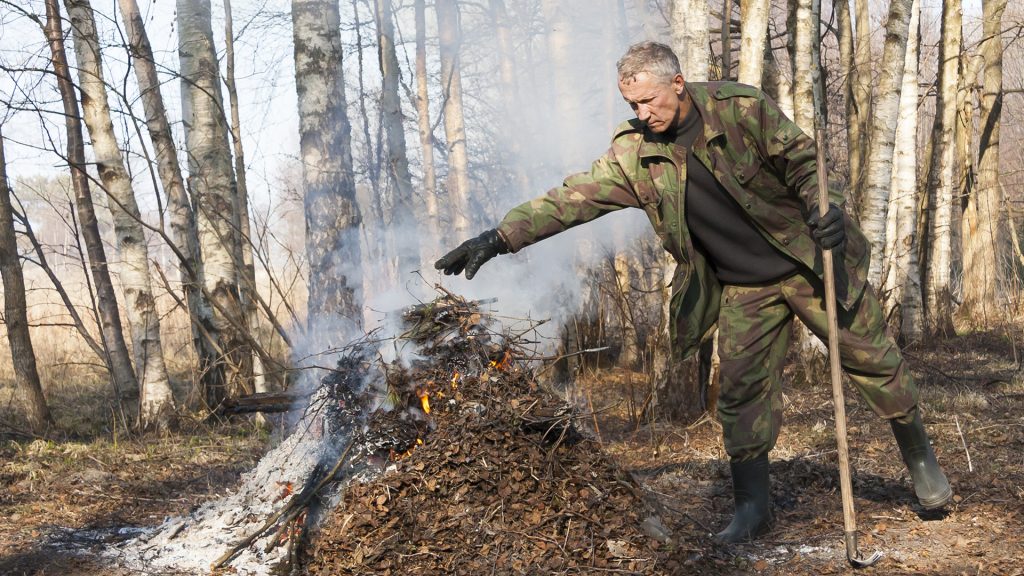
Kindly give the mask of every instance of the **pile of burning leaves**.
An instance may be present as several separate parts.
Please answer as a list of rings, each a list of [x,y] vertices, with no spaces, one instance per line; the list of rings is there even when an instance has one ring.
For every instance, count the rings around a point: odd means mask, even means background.
[[[546,574],[610,572],[657,574],[658,559],[668,538],[637,484],[602,452],[598,444],[579,431],[581,415],[534,378],[525,339],[500,332],[478,306],[450,294],[403,312],[406,331],[400,339],[416,343],[418,359],[388,371],[389,394],[402,410],[381,411],[370,418],[368,430],[393,430],[393,438],[407,438],[389,451],[382,473],[368,481],[351,483],[316,535],[304,561],[310,574]]]

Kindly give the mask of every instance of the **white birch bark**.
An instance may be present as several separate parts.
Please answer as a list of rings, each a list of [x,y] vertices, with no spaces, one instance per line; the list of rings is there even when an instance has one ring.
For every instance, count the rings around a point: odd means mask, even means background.
[[[856,110],[853,100],[852,86],[855,67],[853,56],[853,49],[854,45],[852,17],[850,11],[849,0],[834,0],[835,7],[839,50],[839,74],[844,87],[843,94],[844,112],[847,125],[846,158],[849,167],[850,157],[854,152],[850,138],[850,130],[856,116]]]
[[[259,320],[255,293],[257,289],[252,248],[250,219],[248,209],[249,201],[244,150],[241,137],[240,111],[235,76],[235,58],[232,5],[230,0],[224,0],[225,28],[225,84],[228,92],[231,116],[230,131],[234,155],[234,169],[235,187],[232,196],[234,207],[233,225],[236,231],[235,256],[239,274],[239,286],[240,302],[250,334],[257,335],[260,331]],[[266,366],[259,354],[253,351],[252,366],[253,390],[257,393],[269,392],[266,375]],[[263,422],[262,414],[256,420]]]
[[[767,41],[768,19],[770,8],[770,0],[742,0],[740,9],[742,26],[738,75],[738,82],[760,87],[764,71],[764,54]]]
[[[99,45],[93,11],[88,0],[65,0],[77,59],[83,118],[90,135],[97,170],[108,197],[121,263],[120,278],[125,298],[125,307],[137,375],[140,382],[140,422],[143,428],[163,430],[172,426],[174,414],[173,396],[165,366],[160,334],[159,317],[156,310],[149,267],[148,247],[134,191],[116,140],[107,97]]]
[[[962,221],[963,301],[956,316],[976,326],[989,326],[1005,309],[999,295],[1000,264],[1003,242],[1003,233],[1000,228],[1003,198],[999,182],[1000,131],[1002,103],[1003,56],[1002,17],[1007,5],[1007,0],[983,0],[983,34],[979,50],[984,61],[978,141],[978,182],[968,195]]]
[[[213,408],[235,389],[245,390],[251,375],[251,350],[238,328],[246,324],[240,305],[236,251],[237,239],[232,162],[220,83],[219,67],[212,34],[210,0],[177,0],[178,41],[182,96],[183,117],[188,155],[188,180],[197,214],[198,237],[203,260],[203,285],[214,305],[213,324],[222,338],[222,347],[229,357],[225,358],[226,380],[223,387],[214,387],[206,391],[206,403]]]
[[[462,242],[470,236],[469,194],[468,157],[463,107],[459,48],[461,35],[457,0],[436,0],[441,69],[442,92],[444,100],[443,113],[449,164],[448,168],[447,189],[455,242]]]
[[[791,12],[789,22],[793,26],[791,33],[790,55],[792,59],[793,81],[792,87],[793,119],[805,134],[816,138],[816,112],[821,108],[822,96],[820,89],[820,54],[817,47],[820,37],[820,0],[796,0],[790,3]],[[822,366],[827,351],[824,344],[801,321],[795,320],[795,334],[801,362],[805,366]]]
[[[884,251],[886,218],[892,173],[892,162],[900,94],[906,51],[912,0],[892,0],[886,27],[886,37],[871,124],[870,148],[867,156],[865,185],[863,197],[862,229],[871,246],[871,262],[867,279],[875,286],[879,285]]]
[[[306,249],[309,260],[309,323],[312,335],[325,339],[352,337],[351,327],[361,325],[361,252],[359,242],[360,214],[356,199],[351,147],[351,129],[346,113],[339,11],[336,0],[293,0],[292,13],[295,65],[300,127],[300,152],[302,157],[306,227]]]
[[[860,205],[864,180],[863,166],[868,150],[867,134],[871,125],[872,91],[871,77],[872,63],[871,36],[868,0],[854,0],[856,27],[856,39],[853,55],[854,64],[849,81],[853,111],[847,118],[848,134],[848,143],[851,187],[855,197]]]
[[[920,0],[913,0],[899,111],[894,154],[894,164],[886,235],[884,307],[888,318],[895,308],[898,312],[900,333],[903,338],[914,340],[920,337],[922,330],[920,273],[917,256],[918,248],[916,233],[918,217],[917,152],[918,96],[918,57]]]
[[[108,366],[115,391],[120,398],[138,395],[139,385],[124,338],[120,312],[110,273],[90,187],[90,179],[87,173],[78,97],[71,76],[66,54],[60,9],[57,0],[45,0],[46,23],[45,32],[50,50],[51,61],[61,97],[66,133],[67,162],[71,171],[71,180],[75,195],[75,207],[95,289],[95,308],[96,320],[100,327]]]
[[[794,112],[793,88],[790,76],[783,71],[774,55],[770,42],[766,42],[764,52],[764,65],[762,77],[762,87],[776,102],[787,117],[793,118]]]
[[[490,0],[490,13],[496,32],[496,39],[502,90],[502,103],[504,107],[503,124],[502,131],[508,136],[506,141],[509,154],[508,163],[514,172],[521,197],[525,197],[532,191],[529,176],[523,162],[517,123],[521,108],[520,89],[514,58],[514,49],[508,15],[504,0]],[[609,45],[614,45],[614,41],[609,38]]]
[[[957,95],[961,72],[962,10],[959,0],[943,0],[943,13],[939,56],[938,91],[932,137],[934,145],[927,178],[926,191],[928,198],[926,237],[927,245],[923,252],[925,261],[925,315],[929,330],[940,332],[952,332],[951,267],[951,233],[953,204],[955,149],[953,141],[958,107]]]
[[[199,250],[198,231],[194,212],[185,186],[162,95],[152,50],[136,0],[118,0],[123,19],[146,119],[147,128],[154,147],[158,174],[168,201],[169,218],[172,246],[179,260],[180,276],[191,321],[193,343],[199,363],[200,383],[203,388],[220,385],[224,377],[223,365],[218,360],[220,344],[219,337],[213,324],[213,313],[201,289],[203,272]]]
[[[822,100],[822,95],[819,89],[820,81],[820,70],[818,46],[820,41],[820,0],[796,0],[794,7],[795,11],[794,20],[795,28],[792,32],[794,44],[793,59],[793,121],[808,135],[815,135],[815,117],[816,111]]]
[[[671,45],[679,59],[684,79],[693,82],[703,82],[708,80],[709,56],[709,44],[708,5],[707,0],[672,0],[669,17],[671,34]]]
[[[423,205],[426,215],[427,234],[421,245],[421,257],[424,263],[432,263],[440,253],[438,243],[441,226],[439,221],[438,196],[433,145],[433,136],[430,115],[428,81],[426,59],[426,33],[425,0],[415,0],[415,60],[417,124],[421,155],[423,191]]]

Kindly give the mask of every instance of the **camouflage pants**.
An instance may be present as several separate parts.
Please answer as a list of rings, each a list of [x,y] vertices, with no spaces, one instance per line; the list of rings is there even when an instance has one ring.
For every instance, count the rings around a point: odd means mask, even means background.
[[[721,360],[721,388],[718,405],[727,452],[734,461],[742,461],[767,453],[775,444],[781,427],[783,412],[780,378],[791,335],[792,320],[795,314],[815,335],[827,341],[828,328],[823,296],[825,286],[807,270],[773,284],[754,286],[724,286],[719,321],[719,352]],[[897,346],[887,330],[879,303],[869,285],[851,310],[838,309],[841,364],[867,404],[882,418],[891,419],[907,415],[917,405],[918,391]],[[824,385],[830,381],[827,370],[820,377]]]

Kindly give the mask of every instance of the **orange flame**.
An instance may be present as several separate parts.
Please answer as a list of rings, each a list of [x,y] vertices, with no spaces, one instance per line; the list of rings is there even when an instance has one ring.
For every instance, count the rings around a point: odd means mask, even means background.
[[[431,410],[429,402],[429,394],[426,392],[424,392],[419,396],[421,403],[422,408],[425,414],[430,414]]]
[[[451,383],[453,389],[458,387],[458,382],[461,377],[461,375],[457,370],[453,375]]]
[[[503,357],[500,361],[491,361],[489,365],[490,367],[495,368],[501,371],[508,371],[511,363],[512,357],[510,350],[506,350]]]
[[[275,502],[279,501],[292,495],[294,490],[292,482],[287,482],[277,481],[276,484],[281,488],[281,492],[276,496]]]

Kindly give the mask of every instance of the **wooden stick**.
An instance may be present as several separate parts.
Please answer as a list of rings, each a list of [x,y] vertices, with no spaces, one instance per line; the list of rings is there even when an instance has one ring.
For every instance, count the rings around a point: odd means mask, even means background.
[[[847,427],[841,369],[836,301],[835,277],[833,263],[833,254],[831,249],[822,249],[824,271],[826,312],[828,323],[828,343],[831,379],[833,396],[839,465],[840,482],[843,510],[845,539],[848,561],[855,567],[867,566],[874,563],[880,557],[877,552],[869,560],[861,560],[857,548],[856,514],[854,506],[847,439]],[[818,200],[819,216],[823,219],[829,210],[827,179],[824,147],[825,139],[824,127],[819,123],[816,129],[817,149]]]

